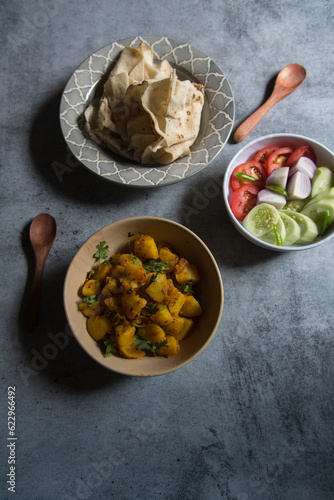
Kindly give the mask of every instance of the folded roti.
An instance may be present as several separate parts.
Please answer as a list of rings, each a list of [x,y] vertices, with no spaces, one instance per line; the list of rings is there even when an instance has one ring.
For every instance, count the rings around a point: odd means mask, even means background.
[[[153,52],[150,46],[143,42],[136,48],[126,46],[105,84],[102,97],[94,100],[85,111],[85,128],[90,137],[96,142],[109,148],[114,152],[142,164],[160,163],[167,164],[180,157],[190,154],[190,148],[198,135],[204,100],[203,86],[189,81],[179,81],[175,71],[166,60],[157,65],[153,60]]]

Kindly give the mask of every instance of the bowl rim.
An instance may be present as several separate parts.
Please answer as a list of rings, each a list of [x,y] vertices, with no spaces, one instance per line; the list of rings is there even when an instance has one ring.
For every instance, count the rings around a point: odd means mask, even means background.
[[[232,165],[236,163],[236,159],[240,156],[249,148],[261,141],[275,139],[288,139],[292,140],[297,139],[307,142],[314,146],[321,148],[333,157],[333,167],[334,165],[334,153],[328,148],[317,140],[301,135],[293,133],[274,133],[259,137],[251,141],[242,147],[233,157],[226,168],[222,185],[223,195],[224,202],[230,219],[233,224],[240,233],[248,240],[254,244],[263,248],[279,252],[300,251],[311,249],[323,244],[334,237],[334,232],[315,242],[307,245],[293,246],[295,245],[279,247],[261,240],[255,236],[251,235],[235,217],[230,207],[229,200],[229,180],[230,178]]]
[[[224,305],[224,289],[222,277],[217,263],[211,251],[201,238],[188,228],[177,222],[169,219],[153,216],[135,216],[117,220],[100,228],[92,234],[86,239],[75,253],[70,262],[65,276],[63,288],[63,304],[68,325],[74,337],[83,350],[95,361],[107,369],[122,375],[138,377],[148,377],[165,375],[181,369],[200,355],[212,340],[220,324]],[[71,318],[71,307],[75,304],[69,304],[67,298],[69,283],[74,264],[78,255],[88,243],[92,239],[101,231],[113,226],[124,224],[135,223],[139,221],[147,222],[152,221],[159,221],[176,226],[180,229],[186,232],[197,241],[207,254],[213,266],[219,288],[220,302],[213,328],[206,340],[193,354],[176,365],[174,364],[161,370],[157,373],[132,373],[124,369],[110,366],[110,358],[105,358],[102,356],[94,356],[81,340],[80,334],[72,323]],[[109,364],[105,361],[109,359]],[[124,359],[124,361],[132,361]]]

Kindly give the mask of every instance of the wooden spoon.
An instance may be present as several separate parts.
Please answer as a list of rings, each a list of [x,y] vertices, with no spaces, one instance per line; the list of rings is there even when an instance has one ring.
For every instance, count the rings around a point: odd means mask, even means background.
[[[273,91],[268,100],[250,116],[238,127],[234,134],[233,138],[236,143],[241,142],[252,130],[263,117],[274,105],[297,89],[304,81],[306,77],[306,71],[304,67],[299,64],[290,64],[282,69],[279,73],[277,77]]]
[[[30,292],[27,303],[25,322],[27,330],[31,332],[34,330],[37,323],[40,305],[43,272],[46,259],[54,242],[57,231],[57,224],[54,218],[48,214],[42,213],[35,217],[31,224],[29,234],[35,257],[35,269]]]

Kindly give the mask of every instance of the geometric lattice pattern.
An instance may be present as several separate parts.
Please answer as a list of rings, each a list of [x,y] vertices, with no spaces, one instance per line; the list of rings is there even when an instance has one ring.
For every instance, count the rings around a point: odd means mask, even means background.
[[[130,38],[113,43],[100,49],[85,60],[74,73],[68,82],[62,96],[60,110],[60,121],[63,134],[69,148],[76,158],[90,170],[109,181],[136,187],[153,187],[175,183],[193,175],[201,170],[215,158],[227,141],[232,130],[234,118],[234,101],[232,91],[228,81],[220,69],[211,59],[195,48],[188,44],[164,37],[149,37]],[[175,68],[180,79],[188,79],[203,84],[205,92],[205,99],[199,135],[191,150],[191,154],[168,165],[140,165],[127,159],[118,156],[95,143],[84,135],[81,125],[83,113],[88,104],[99,90],[99,84],[109,72],[125,45],[136,46],[142,41],[147,42],[152,48],[157,60],[166,59]]]

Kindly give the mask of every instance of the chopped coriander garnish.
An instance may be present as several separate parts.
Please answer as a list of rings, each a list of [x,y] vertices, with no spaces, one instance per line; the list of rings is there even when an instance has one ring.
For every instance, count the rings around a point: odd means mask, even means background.
[[[157,260],[151,259],[149,259],[143,263],[143,266],[147,273],[148,272],[162,272],[168,270],[170,266],[170,262],[162,262]]]
[[[103,260],[108,258],[109,254],[109,247],[106,243],[106,241],[103,241],[96,245],[97,250],[93,256],[98,260]]]
[[[137,257],[132,253],[131,254],[133,258],[133,263],[136,265],[140,266],[141,264]]]
[[[139,335],[137,333],[136,338],[137,336],[136,340],[134,340],[133,344],[135,345],[137,350],[151,350],[152,345],[145,339]]]
[[[108,339],[104,341],[104,350],[103,355],[104,357],[108,357],[112,355],[112,353],[115,349],[116,348],[114,340]]]
[[[86,302],[87,306],[89,307],[93,305],[93,304],[97,299],[97,295],[89,295],[91,296],[87,296],[83,298],[83,302]]]
[[[187,283],[181,283],[180,286],[180,291],[183,293],[188,293],[192,294],[194,293],[192,281],[191,280]]]
[[[159,307],[156,305],[152,303],[148,303],[145,308],[147,310],[148,316],[150,316],[158,312],[159,311]]]
[[[137,337],[135,341],[134,340],[134,345],[136,345],[137,350],[148,350],[156,354],[156,350],[162,347],[168,347],[168,343],[167,339],[161,341],[157,343],[153,344],[142,337],[141,335],[137,334],[136,337]]]
[[[155,273],[155,274],[151,276],[150,281],[150,283],[155,282],[157,282],[157,274],[159,273]]]

